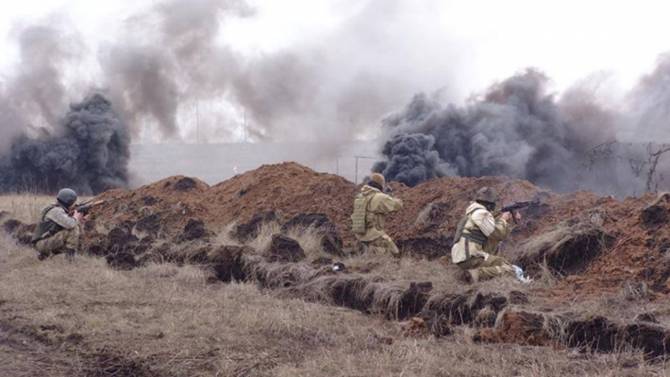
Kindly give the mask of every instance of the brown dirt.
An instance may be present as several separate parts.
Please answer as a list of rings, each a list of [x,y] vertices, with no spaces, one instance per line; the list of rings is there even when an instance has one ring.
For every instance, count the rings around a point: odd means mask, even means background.
[[[513,257],[520,242],[555,231],[561,224],[591,223],[608,236],[606,242],[586,265],[571,263],[582,257],[583,242],[567,242],[556,257],[562,266],[578,266],[578,268],[558,268],[559,272],[572,274],[544,293],[558,297],[572,297],[576,295],[598,295],[604,292],[614,292],[627,280],[647,281],[652,289],[665,293],[669,292],[670,262],[670,228],[668,224],[670,205],[664,197],[658,200],[652,195],[621,200],[585,192],[558,194],[544,191],[528,182],[500,177],[469,178],[447,177],[426,182],[412,188],[396,183],[391,184],[395,195],[404,201],[404,209],[388,219],[388,231],[407,254],[430,259],[448,255],[451,236],[457,223],[474,192],[483,185],[496,187],[504,204],[541,198],[541,204],[525,210],[523,219],[503,246],[503,256]],[[165,243],[184,244],[181,249],[193,242],[208,242],[232,223],[240,224],[237,230],[252,238],[259,224],[267,220],[268,214],[286,228],[305,223],[328,229],[328,240],[335,255],[352,248],[354,240],[348,230],[352,201],[358,187],[339,176],[317,173],[294,162],[274,165],[266,165],[211,187],[195,178],[173,177],[131,191],[113,190],[99,196],[106,202],[95,209],[86,227],[85,249],[92,254],[120,254],[124,263],[131,262],[129,254],[137,260],[146,260],[145,253],[161,253],[164,260],[186,260],[170,254],[179,249]],[[6,224],[17,229],[18,224]]]
[[[394,195],[404,200],[405,208],[388,220],[389,233],[407,255],[431,260],[448,255],[451,235],[474,192],[483,185],[494,186],[501,194],[503,204],[538,199],[539,203],[523,211],[524,216],[502,248],[503,255],[520,263],[538,279],[545,271],[541,264],[562,275],[555,284],[534,286],[523,292],[498,288],[491,293],[481,288],[433,291],[433,284],[375,276],[376,266],[365,272],[353,267],[343,272],[334,272],[328,263],[300,262],[308,257],[300,244],[286,235],[304,228],[318,229],[332,245],[331,257],[351,249],[354,241],[348,231],[352,200],[357,190],[356,186],[337,176],[317,173],[293,163],[265,166],[211,187],[194,178],[174,177],[131,191],[115,190],[100,195],[105,202],[95,209],[86,227],[84,246],[89,253],[106,257],[108,263],[118,269],[132,269],[150,262],[170,261],[206,265],[212,270],[214,279],[222,281],[251,281],[264,288],[281,291],[290,296],[337,305],[397,320],[419,317],[422,329],[439,337],[451,335],[453,326],[477,327],[476,340],[546,346],[558,344],[613,353],[621,344],[629,345],[653,357],[667,355],[667,325],[636,322],[614,322],[611,316],[580,317],[576,315],[537,312],[537,302],[550,306],[585,297],[619,294],[624,283],[636,282],[651,290],[648,300],[663,299],[670,290],[670,226],[670,204],[665,197],[646,196],[621,200],[585,192],[558,194],[543,191],[528,182],[497,177],[475,178],[441,178],[410,188],[393,182]],[[258,236],[263,224],[275,223],[277,231],[259,250],[218,242],[218,236],[233,229],[230,239],[245,242]],[[5,220],[5,229],[18,235],[30,227],[20,222]],[[561,321],[567,338],[558,337],[554,324]]]

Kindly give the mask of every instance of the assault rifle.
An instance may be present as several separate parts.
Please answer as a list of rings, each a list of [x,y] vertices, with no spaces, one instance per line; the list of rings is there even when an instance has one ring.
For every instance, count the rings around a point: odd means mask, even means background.
[[[536,201],[522,201],[520,202],[516,202],[510,205],[501,208],[500,213],[509,212],[513,213],[514,212],[530,206],[534,204],[538,204],[540,202]]]
[[[78,212],[83,214],[81,215],[87,216],[91,210],[92,209],[97,206],[105,203],[105,201],[103,200],[98,200],[92,199],[90,200],[77,205],[74,207],[72,212],[76,211]]]
[[[515,223],[517,222],[516,216],[514,216],[515,212],[533,205],[535,205],[539,204],[539,200],[535,200],[533,201],[524,201],[516,202],[510,205],[504,207],[500,209],[500,213],[510,212],[513,216],[512,217]]]

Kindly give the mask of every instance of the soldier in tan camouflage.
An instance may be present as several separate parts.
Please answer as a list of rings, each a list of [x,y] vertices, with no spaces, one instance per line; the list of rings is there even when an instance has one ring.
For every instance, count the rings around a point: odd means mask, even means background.
[[[391,238],[385,231],[385,219],[388,215],[401,209],[402,207],[402,201],[384,193],[386,185],[384,176],[377,173],[372,174],[368,183],[362,187],[354,202],[354,212],[351,217],[353,226],[352,229],[364,252],[369,252],[381,254],[389,254],[396,257],[400,257],[400,251]]]
[[[80,225],[84,217],[83,214],[73,209],[77,199],[77,195],[72,189],[63,189],[58,192],[56,203],[50,205],[43,210],[40,220],[33,236],[32,242],[39,253],[38,259],[43,260],[52,255],[64,253],[70,261],[79,249],[80,241]]]
[[[508,236],[511,230],[509,222],[513,215],[507,211],[497,219],[492,215],[499,197],[494,189],[487,187],[483,187],[477,193],[474,200],[466,210],[465,217],[461,220],[454,244],[451,250],[451,256],[452,262],[462,269],[463,273],[461,279],[467,282],[475,282],[489,279],[504,275],[515,276],[515,267],[504,258],[496,255],[500,242]],[[520,219],[518,212],[515,216]]]

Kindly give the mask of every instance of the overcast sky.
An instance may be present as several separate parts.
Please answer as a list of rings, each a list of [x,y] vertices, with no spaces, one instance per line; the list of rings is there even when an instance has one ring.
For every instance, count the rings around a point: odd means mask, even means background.
[[[397,6],[387,25],[374,25],[374,32],[389,37],[383,47],[393,59],[405,59],[415,72],[419,70],[413,90],[433,91],[448,87],[452,98],[462,99],[472,92],[482,90],[495,80],[501,80],[526,67],[538,67],[551,77],[556,90],[561,90],[597,71],[611,74],[615,85],[622,88],[630,87],[640,75],[650,71],[658,55],[670,50],[670,23],[666,20],[670,11],[670,1],[565,0],[561,1],[521,0],[464,0],[454,1],[387,0]],[[364,10],[369,12],[365,1],[343,0],[255,0],[249,2],[257,9],[254,17],[227,20],[220,39],[238,51],[250,56],[270,53],[301,44],[318,44],[321,39],[347,28],[348,22]],[[0,61],[0,71],[8,75],[16,58],[16,51],[11,32],[16,26],[54,17],[65,18],[84,37],[86,53],[93,58],[101,45],[115,38],[125,20],[157,1],[141,0],[92,1],[88,0],[24,0],[0,2],[0,42],[4,57]],[[392,66],[403,76],[402,64]]]

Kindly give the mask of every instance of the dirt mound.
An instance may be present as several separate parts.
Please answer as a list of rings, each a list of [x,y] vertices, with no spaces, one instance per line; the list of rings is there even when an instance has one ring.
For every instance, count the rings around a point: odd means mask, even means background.
[[[258,235],[260,230],[263,225],[280,221],[275,211],[264,211],[256,214],[247,222],[239,224],[235,228],[233,236],[240,242],[246,242],[255,239]]]
[[[661,193],[655,201],[643,209],[640,215],[640,219],[647,228],[652,228],[660,226],[670,221],[670,209],[667,207],[670,200],[670,193]]]
[[[665,356],[670,348],[670,331],[662,326],[651,323],[620,323],[601,316],[581,316],[573,314],[566,314],[552,315],[522,310],[511,309],[503,311],[497,321],[495,328],[481,330],[474,337],[476,341],[491,342],[503,342],[537,346],[562,345],[584,351],[615,352],[628,346],[640,350],[649,358]]]
[[[515,249],[518,254],[514,259],[516,264],[521,266],[530,274],[540,273],[542,264],[563,275],[579,273],[586,269],[592,260],[598,256],[604,250],[612,246],[614,237],[608,234],[598,225],[588,222],[572,222],[568,221],[557,225],[554,230],[534,236],[520,243]]]
[[[295,163],[283,163],[276,165],[265,165],[256,170],[232,178],[212,187],[205,196],[206,200],[210,205],[210,212],[218,214],[217,222],[228,223],[235,221],[239,223],[247,222],[259,213],[274,211],[281,222],[286,222],[300,214],[323,214],[335,225],[338,233],[350,239],[348,228],[349,218],[356,189],[355,185],[341,177],[330,174],[317,173],[310,169]]]
[[[412,188],[392,182],[393,195],[403,200],[405,208],[388,218],[387,229],[405,255],[430,259],[449,255],[454,229],[475,192],[484,185],[493,186],[501,195],[501,204],[506,205],[519,201],[536,201],[522,212],[524,217],[501,247],[501,254],[511,259],[519,257],[519,262],[532,271],[545,260],[560,273],[573,274],[554,290],[556,294],[599,293],[603,290],[615,289],[628,279],[646,280],[657,291],[670,292],[670,256],[667,252],[670,248],[670,205],[666,195],[619,200],[586,192],[563,194],[549,193],[528,182],[500,177],[469,178],[461,177],[445,177],[425,182]],[[339,176],[317,173],[294,162],[274,165],[266,165],[211,187],[197,179],[181,176],[168,178],[135,190],[113,190],[98,196],[105,202],[94,208],[83,239],[84,251],[98,255],[123,255],[123,261],[130,262],[129,254],[139,263],[149,260],[197,261],[214,248],[211,244],[215,236],[235,222],[234,237],[243,242],[253,239],[264,224],[274,222],[283,228],[281,233],[290,237],[302,228],[314,228],[323,235],[321,246],[327,252],[339,257],[355,247],[355,242],[349,229],[352,200],[359,188]],[[18,225],[9,223],[13,234]]]
[[[294,162],[275,165],[267,165],[255,170],[238,176],[212,187],[197,179],[180,176],[168,178],[132,191],[114,189],[99,196],[105,202],[94,210],[88,223],[84,241],[84,250],[97,255],[122,252],[138,256],[151,250],[165,252],[164,260],[174,260],[171,249],[159,243],[168,240],[178,243],[197,241],[206,242],[213,235],[222,231],[231,223],[237,223],[234,233],[235,238],[244,242],[256,237],[261,226],[272,221],[280,222],[287,229],[300,225],[310,225],[323,233],[322,247],[331,254],[342,255],[343,238],[348,241],[352,239],[347,230],[352,198],[356,190],[355,185],[338,176],[317,173]]]
[[[306,258],[305,252],[297,241],[281,234],[277,234],[273,236],[268,249],[265,253],[265,257],[271,262],[297,262]]]
[[[27,245],[31,244],[32,237],[36,227],[35,224],[25,224],[19,220],[13,219],[6,219],[2,224],[2,229],[7,233],[13,236],[19,243]]]

